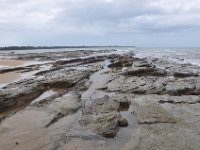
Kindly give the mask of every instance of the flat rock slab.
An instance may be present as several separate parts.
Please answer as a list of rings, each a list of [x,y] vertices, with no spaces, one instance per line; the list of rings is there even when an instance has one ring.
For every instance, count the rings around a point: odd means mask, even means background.
[[[100,135],[110,138],[116,136],[117,132],[119,128],[119,121],[121,118],[121,116],[119,112],[118,113],[119,103],[116,102],[112,100],[106,95],[107,96],[101,97],[103,98],[94,99],[90,105],[84,107],[83,110],[82,119],[81,117],[80,123],[83,127],[92,131]]]

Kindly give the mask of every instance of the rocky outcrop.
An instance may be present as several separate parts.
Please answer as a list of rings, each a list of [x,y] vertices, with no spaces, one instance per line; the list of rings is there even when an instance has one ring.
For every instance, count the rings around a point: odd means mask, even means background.
[[[0,130],[0,144],[7,149],[30,147],[35,143],[32,149],[95,149],[99,150],[103,149],[144,150],[148,149],[157,150],[161,149],[165,150],[172,149],[176,150],[183,149],[191,149],[197,150],[200,146],[200,139],[199,135],[200,131],[200,79],[199,75],[200,67],[188,64],[179,64],[163,60],[157,59],[138,58],[131,54],[124,55],[110,54],[102,54],[105,52],[85,51],[69,52],[67,57],[67,52],[59,53],[55,53],[33,54],[33,56],[23,55],[24,59],[31,57],[43,60],[52,60],[52,62],[48,62],[43,66],[49,66],[43,71],[41,65],[33,66],[33,70],[38,70],[31,78],[17,81],[1,88],[0,93],[0,115],[4,116]],[[12,116],[6,118],[9,109],[20,109],[20,113],[15,110]],[[17,71],[23,72],[23,68]],[[30,106],[25,109],[20,108]],[[22,135],[23,130],[25,134]]]
[[[54,112],[55,116],[47,123],[46,127],[48,127],[55,123],[56,122],[60,119],[66,116],[76,112],[77,111],[78,111],[81,106],[80,100],[80,96],[79,93],[75,92],[70,92],[66,94],[61,97],[54,100],[49,107],[48,110],[52,110],[49,112]]]
[[[169,96],[168,98],[159,100],[159,103],[162,104],[166,103],[175,104],[195,104],[200,103],[200,97],[198,96],[190,95],[192,96]]]
[[[179,67],[174,66],[171,70],[173,72],[174,76],[178,78],[193,77],[197,77],[199,74],[199,68],[197,66],[183,65],[181,66],[177,66]]]
[[[116,102],[110,99],[109,96],[105,95],[107,96],[93,100],[90,105],[85,106],[82,111],[83,111],[83,113],[80,123],[83,127],[92,131],[98,134],[108,138],[112,138],[112,137],[116,136],[117,132],[119,128],[119,123],[121,119],[121,116],[119,112],[118,113],[119,103]],[[125,122],[121,123],[122,124]]]
[[[152,99],[151,98],[147,98],[147,96],[141,96],[139,97],[134,99],[133,102],[134,111],[138,122],[140,124],[148,124],[165,123],[176,123],[176,121],[172,114],[171,114],[168,112]]]
[[[139,124],[148,124],[165,123],[176,123],[176,121],[173,117],[173,116],[163,109],[159,105],[151,104],[147,104],[149,105],[144,105],[140,106],[140,104],[135,110],[136,117]]]
[[[163,78],[158,78],[153,76],[147,77],[149,78],[141,77],[132,77],[124,78],[126,77],[117,76],[113,81],[109,82],[107,86],[108,86],[108,91],[119,91],[124,93],[128,93],[143,94],[158,94],[163,92],[166,88],[164,84],[162,83],[167,79]]]
[[[108,65],[108,67],[113,68],[117,68],[128,67],[132,66],[134,59],[135,58],[131,57],[131,54],[127,56],[126,55],[116,58],[118,57],[115,57],[112,63]]]
[[[149,75],[156,76],[164,76],[166,75],[166,71],[158,68],[152,64],[147,62],[148,61],[142,60],[136,60],[138,61],[134,61],[131,68],[129,68],[125,71],[123,73],[124,75],[135,76],[151,76]]]
[[[47,88],[45,84],[38,81],[30,80],[29,81],[21,83],[20,85],[13,86],[12,88],[8,88],[0,90],[0,112],[2,113],[9,110],[10,109],[16,108],[24,105],[28,103],[36,98],[44,92]]]
[[[65,69],[58,70],[46,73],[45,75],[33,77],[32,79],[27,79],[21,80],[15,83],[12,83],[4,87],[0,91],[0,97],[1,95],[0,104],[0,112],[2,113],[7,111],[11,109],[15,109],[22,106],[26,106],[27,105],[46,91],[52,89],[56,91],[62,90],[65,94],[70,88],[82,89],[83,82],[80,86],[79,82],[88,81],[86,80],[92,72],[98,68],[94,67],[88,67],[87,70],[83,70]],[[63,94],[59,95],[62,96]]]
[[[164,83],[166,84],[166,90],[163,92],[170,95],[199,95],[200,93],[198,85],[199,79],[200,78],[190,78],[186,79],[186,78],[184,79],[177,79],[173,82],[168,82]]]

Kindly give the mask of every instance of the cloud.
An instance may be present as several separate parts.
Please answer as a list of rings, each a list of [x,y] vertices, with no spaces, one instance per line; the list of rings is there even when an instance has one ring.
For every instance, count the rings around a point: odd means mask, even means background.
[[[71,44],[65,40],[71,41],[70,37],[77,41],[77,43],[71,42],[75,44],[81,44],[82,41],[93,44],[103,43],[105,37],[110,37],[109,42],[115,44],[122,44],[114,38],[115,34],[123,39],[131,35],[133,39],[146,39],[141,37],[147,37],[151,38],[152,34],[157,34],[158,39],[163,38],[163,40],[168,37],[166,34],[176,34],[176,37],[180,36],[184,33],[193,36],[192,32],[196,33],[200,33],[200,0],[141,0],[28,0],[0,0],[0,45],[17,44],[42,44],[42,43],[50,45],[59,44]],[[130,36],[127,44],[132,43]],[[54,41],[58,41],[59,38],[60,42],[52,42]],[[96,37],[96,41],[92,39]],[[142,44],[142,41],[137,42]]]

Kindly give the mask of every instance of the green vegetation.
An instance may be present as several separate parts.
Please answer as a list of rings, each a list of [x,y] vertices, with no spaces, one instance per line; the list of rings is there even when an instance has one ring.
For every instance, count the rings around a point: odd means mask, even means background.
[[[25,50],[40,49],[54,49],[69,48],[97,48],[100,47],[98,48],[106,47],[104,48],[109,47],[135,47],[133,46],[9,46],[7,47],[0,47],[0,50]]]
[[[68,48],[72,48],[72,46],[9,46],[7,47],[0,47],[0,50],[25,50],[40,49],[53,49]]]

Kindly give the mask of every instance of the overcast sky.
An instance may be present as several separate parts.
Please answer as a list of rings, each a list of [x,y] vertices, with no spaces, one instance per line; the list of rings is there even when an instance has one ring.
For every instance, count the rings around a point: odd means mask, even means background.
[[[17,45],[135,45],[140,47],[169,46],[200,46],[200,0],[0,0],[0,46]]]

